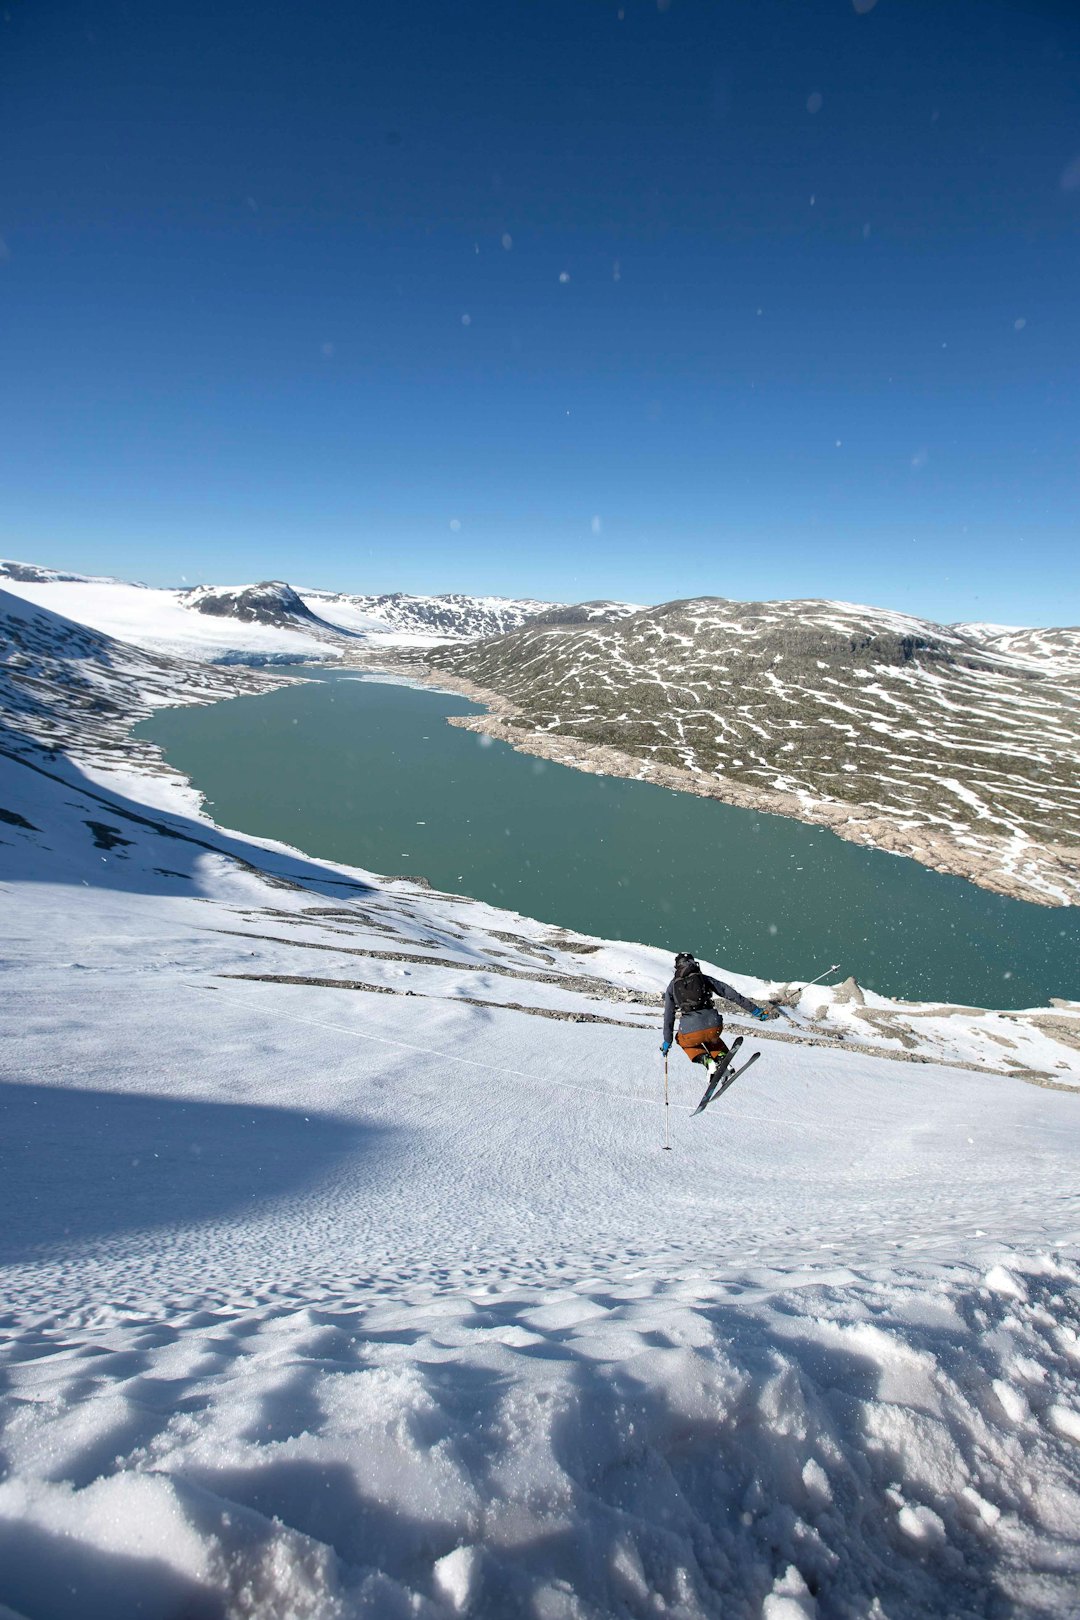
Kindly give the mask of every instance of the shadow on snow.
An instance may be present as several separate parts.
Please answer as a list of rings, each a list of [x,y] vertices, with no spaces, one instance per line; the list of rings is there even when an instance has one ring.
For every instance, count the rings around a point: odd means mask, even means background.
[[[13,1083],[0,1086],[0,1264],[22,1261],[118,1233],[187,1226],[247,1212],[273,1198],[309,1187],[344,1157],[379,1150],[388,1129],[343,1118],[279,1108],[51,1086]]]

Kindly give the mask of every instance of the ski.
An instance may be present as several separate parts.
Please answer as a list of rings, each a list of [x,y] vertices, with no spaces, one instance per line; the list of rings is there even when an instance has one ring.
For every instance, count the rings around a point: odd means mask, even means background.
[[[761,1054],[755,1051],[739,1068],[734,1070],[728,1069],[724,1075],[722,1084],[708,1101],[714,1102],[743,1074],[753,1065]]]
[[[691,1117],[702,1111],[712,1099],[728,1071],[732,1062],[743,1043],[744,1037],[738,1035],[710,1078],[705,1091],[698,1106],[693,1112]]]

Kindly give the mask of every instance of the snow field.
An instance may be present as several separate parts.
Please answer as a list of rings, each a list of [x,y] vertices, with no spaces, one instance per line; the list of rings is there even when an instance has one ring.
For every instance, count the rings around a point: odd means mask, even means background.
[[[302,630],[209,616],[183,604],[180,592],[109,581],[50,581],[42,583],[3,579],[4,590],[31,603],[137,647],[191,660],[228,661],[231,655],[246,655],[253,661],[275,662],[290,658],[323,660],[340,656],[336,650]]]
[[[657,1005],[670,961],[649,948],[583,940],[502,911],[328,864],[214,827],[172,776],[147,777],[112,751],[88,769],[23,745],[0,753],[0,1614],[31,1620],[294,1620],[515,1620],[807,1620],[1073,1616],[1080,1579],[1080,1204],[1075,1171],[1080,1122],[1076,1095],[942,1062],[950,1049],[983,1061],[1000,1015],[855,1000],[842,987],[804,992],[785,1025],[748,1029],[763,1058],[714,1108],[691,1123],[701,1076],[672,1056],[672,1153],[665,1152]],[[1075,1008],[1009,1018],[1027,1058],[1072,1062]],[[881,1056],[905,1041],[919,1063]],[[715,964],[754,996],[765,987]],[[107,695],[124,672],[98,671]]]
[[[751,1273],[660,1282],[654,1256],[610,1266],[598,1255],[577,1282],[546,1288],[482,1281],[452,1264],[425,1282],[339,1283],[287,1298],[271,1286],[247,1296],[123,1309],[111,1325],[26,1334],[12,1392],[17,1415],[4,1433],[13,1475],[0,1488],[4,1594],[34,1615],[64,1614],[73,1585],[85,1616],[182,1612],[269,1616],[511,1614],[559,1615],[884,1614],[1068,1613],[1076,1576],[1076,1482],[1050,1414],[1069,1333],[1060,1287],[1077,1273],[1043,1261],[1020,1316],[969,1273],[788,1279]],[[1036,1392],[1040,1411],[1009,1409],[992,1373],[1003,1368]]]
[[[991,1603],[1066,1615],[1079,1560],[1075,1380],[1080,1353],[1076,1208],[1066,1169],[1077,1140],[1074,1099],[1002,1081],[989,1118],[980,1075],[776,1046],[717,1114],[689,1124],[697,1077],[675,1070],[675,1153],[661,1155],[656,1030],[568,1024],[506,1011],[223,977],[292,960],[290,946],[217,932],[267,895],[261,880],[203,852],[199,899],[41,884],[33,897],[35,932],[14,935],[7,965],[19,988],[5,1045],[24,1084],[5,1088],[7,1172],[4,1481],[0,1488],[0,1598],[27,1615],[66,1615],[72,1586],[89,1620],[121,1612],[291,1616],[987,1614]],[[409,952],[478,913],[460,945],[492,956],[478,908],[414,900]],[[311,896],[272,893],[272,905],[312,938]],[[433,974],[404,956],[371,971]]]
[[[269,623],[199,612],[195,604],[201,597],[238,596],[251,586],[218,586],[158,588],[109,579],[57,576],[53,571],[34,568],[35,579],[8,575],[6,564],[0,560],[0,588],[14,596],[136,647],[194,661],[268,663],[296,660],[333,661],[348,651],[348,637],[376,647],[429,648],[447,640],[466,640],[515,628],[549,604],[489,597],[447,596],[360,596],[316,590],[300,590],[299,600],[321,623],[317,625],[295,616],[292,623]]]

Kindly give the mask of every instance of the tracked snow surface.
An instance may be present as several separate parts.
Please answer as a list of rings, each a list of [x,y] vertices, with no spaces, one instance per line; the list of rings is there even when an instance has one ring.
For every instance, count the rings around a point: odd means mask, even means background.
[[[127,721],[154,703],[202,701],[273,678],[151,656],[0,593],[0,903],[4,924],[0,1064],[0,1613],[32,1620],[448,1620],[454,1616],[546,1620],[796,1620],[1075,1616],[1080,1579],[1079,1005],[1011,1015],[895,1005],[847,986],[784,991],[715,965],[749,994],[785,1001],[785,1017],[747,1031],[763,1058],[719,1103],[691,1123],[701,1079],[681,1058],[671,1066],[671,1152],[665,1152],[658,1000],[670,963],[654,949],[581,938],[410,882],[342,868],[216,827],[149,746],[123,743]],[[992,1072],[1013,1058],[1043,1084]]]

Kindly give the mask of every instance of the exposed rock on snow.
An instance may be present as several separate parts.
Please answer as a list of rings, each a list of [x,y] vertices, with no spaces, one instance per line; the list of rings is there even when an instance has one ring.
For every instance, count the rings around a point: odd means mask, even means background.
[[[642,610],[616,623],[527,625],[513,634],[468,647],[434,649],[425,660],[440,681],[490,705],[493,714],[454,722],[501,738],[526,752],[610,774],[622,774],[827,826],[846,839],[907,855],[1005,894],[1052,905],[1080,902],[1080,793],[1074,767],[1080,743],[1080,675],[1068,650],[1073,631],[1026,633],[1044,649],[1039,657],[970,633],[875,609],[821,601],[743,603],[707,598]]]
[[[209,616],[234,618],[244,622],[254,622],[287,627],[297,619],[325,629],[331,628],[324,625],[288,584],[280,581],[270,581],[243,587],[200,586],[179,593],[179,599],[185,605]]]

